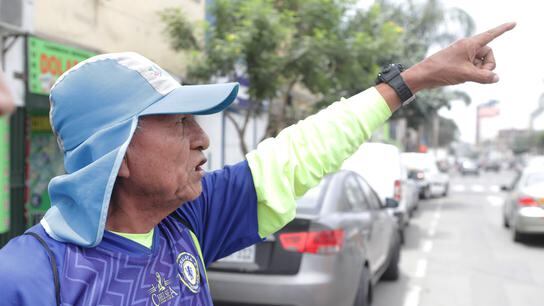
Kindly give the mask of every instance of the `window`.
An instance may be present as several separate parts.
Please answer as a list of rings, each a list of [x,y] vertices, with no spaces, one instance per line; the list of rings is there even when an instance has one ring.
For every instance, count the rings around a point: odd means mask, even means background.
[[[326,190],[328,183],[328,179],[324,178],[318,185],[312,188],[305,193],[304,196],[297,200],[297,211],[305,213],[314,213],[318,212],[321,208],[321,204],[320,200],[323,192]]]
[[[381,209],[382,204],[381,203],[381,202],[374,191],[363,178],[358,176],[357,180],[361,187],[364,191],[364,195],[363,195],[366,199],[365,204],[366,202],[366,209]]]
[[[361,211],[365,208],[366,204],[366,200],[364,196],[363,190],[362,190],[354,176],[350,175],[344,181],[345,196],[346,202],[349,207],[346,207],[346,211]]]
[[[544,173],[540,172],[536,173],[532,173],[528,175],[527,176],[525,180],[525,186],[528,186],[536,184],[543,183],[544,181]]]
[[[369,202],[372,209],[377,210],[381,209],[383,205],[381,201],[374,190],[370,189],[370,193],[368,195]]]

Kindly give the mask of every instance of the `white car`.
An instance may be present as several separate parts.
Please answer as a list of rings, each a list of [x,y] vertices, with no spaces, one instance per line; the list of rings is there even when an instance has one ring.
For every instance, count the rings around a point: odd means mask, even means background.
[[[518,242],[523,240],[527,234],[544,234],[544,168],[542,165],[538,167],[526,168],[519,174],[511,185],[502,187],[502,191],[508,191],[503,208],[503,214],[504,226],[511,229],[513,240]]]
[[[353,171],[361,175],[378,194],[381,199],[385,203],[392,200],[398,202],[398,207],[392,210],[393,214],[397,218],[402,239],[403,230],[409,222],[410,215],[417,206],[419,200],[418,195],[418,185],[413,181],[408,180],[407,172],[401,163],[399,149],[392,145],[380,143],[365,143],[360,147],[356,153],[344,162],[342,168]]]
[[[412,179],[416,181],[419,187],[419,193],[421,198],[427,198],[445,196],[449,193],[449,185],[450,179],[448,174],[439,170],[437,166],[435,158],[431,154],[423,153],[401,153],[401,160],[403,164],[408,170],[408,176]]]

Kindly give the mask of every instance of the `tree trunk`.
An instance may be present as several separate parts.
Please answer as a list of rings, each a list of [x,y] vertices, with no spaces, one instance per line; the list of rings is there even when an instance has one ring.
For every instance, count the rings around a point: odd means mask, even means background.
[[[286,117],[286,113],[288,102],[291,96],[292,91],[295,85],[298,81],[298,78],[294,78],[288,85],[282,99],[278,101],[278,107],[274,108],[272,105],[269,110],[268,122],[266,130],[264,135],[261,141],[267,138],[271,137],[275,137],[281,130],[287,126]]]
[[[242,153],[244,156],[249,152],[248,147],[245,141],[245,132],[246,132],[250,117],[253,112],[252,107],[250,107],[245,111],[243,124],[241,126],[231,112],[225,112],[226,117],[232,122],[234,126],[236,131],[237,131],[240,143],[240,149]]]

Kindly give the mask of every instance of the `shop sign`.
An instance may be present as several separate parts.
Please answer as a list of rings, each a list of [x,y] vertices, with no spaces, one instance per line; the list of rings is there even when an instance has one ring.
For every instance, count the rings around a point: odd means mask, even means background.
[[[6,117],[0,117],[0,234],[9,231],[10,223],[10,180],[9,165],[10,167],[9,158],[9,119]]]
[[[35,37],[29,36],[27,41],[28,57],[28,91],[34,94],[48,95],[51,88],[54,83],[61,74],[83,60],[95,55],[95,53],[85,50],[49,41]]]

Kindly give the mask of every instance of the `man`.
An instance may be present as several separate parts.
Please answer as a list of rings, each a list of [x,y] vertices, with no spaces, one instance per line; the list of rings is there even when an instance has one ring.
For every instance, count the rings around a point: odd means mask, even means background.
[[[12,113],[15,107],[15,106],[12,95],[5,80],[3,73],[3,72],[0,68],[0,116],[5,115]]]
[[[40,223],[27,231],[37,236],[25,235],[13,239],[0,252],[0,295],[4,304],[17,305],[212,305],[205,269],[212,262],[259,241],[287,224],[295,216],[295,199],[317,184],[325,174],[335,171],[391,114],[419,90],[469,81],[496,83],[494,52],[486,45],[500,35],[513,28],[515,24],[505,24],[482,34],[459,41],[400,74],[397,65],[381,73],[383,83],[328,108],[284,130],[275,138],[266,140],[246,156],[247,160],[206,175],[201,167],[206,161],[202,153],[209,145],[209,139],[195,120],[194,115],[215,113],[227,107],[236,97],[238,84],[180,86],[165,72],[143,57],[132,53],[106,54],[82,62],[60,77],[51,91],[51,124],[63,151],[66,174],[52,179],[49,188],[52,206]]]

